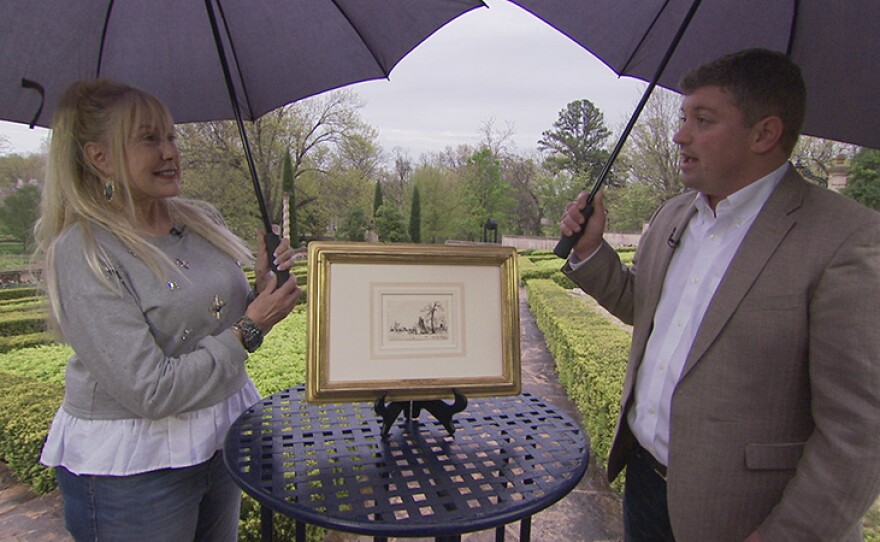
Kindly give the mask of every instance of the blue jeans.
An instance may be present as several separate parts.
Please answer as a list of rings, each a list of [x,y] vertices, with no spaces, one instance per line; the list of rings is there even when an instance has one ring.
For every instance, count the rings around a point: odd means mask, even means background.
[[[219,451],[208,461],[191,467],[159,470],[130,476],[109,476],[75,475],[63,467],[56,467],[56,474],[64,501],[65,525],[76,541],[175,542],[203,541],[224,542],[237,540],[241,492],[229,476]]]
[[[625,542],[674,542],[668,512],[666,486],[666,482],[654,469],[650,464],[640,457],[636,449],[642,448],[637,444],[627,457],[626,475],[623,506]],[[642,450],[644,454],[649,453]]]

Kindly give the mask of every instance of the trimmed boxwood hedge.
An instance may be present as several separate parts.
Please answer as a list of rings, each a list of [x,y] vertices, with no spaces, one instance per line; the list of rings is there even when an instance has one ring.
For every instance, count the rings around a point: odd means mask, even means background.
[[[49,332],[35,332],[22,335],[6,336],[0,337],[0,354],[20,349],[30,348],[35,346],[52,344],[54,340]]]
[[[38,289],[34,286],[14,286],[12,287],[8,287],[0,288],[0,301],[4,300],[24,298],[27,297],[35,297],[39,295]]]
[[[63,398],[63,387],[57,384],[39,380],[35,378],[0,372],[0,444],[0,459],[7,463],[18,480],[30,484],[37,493],[45,493],[55,488],[54,473],[50,470],[38,464],[39,456],[52,419]]]
[[[546,279],[537,279],[526,282],[529,306],[554,358],[561,383],[582,414],[590,437],[593,456],[603,463],[608,455],[619,411],[619,403],[631,340],[630,335],[571,295],[554,281]]]
[[[0,337],[8,337],[16,335],[22,335],[39,332],[46,331],[47,327],[46,316],[43,311],[24,310],[24,311],[5,312],[0,314]]]

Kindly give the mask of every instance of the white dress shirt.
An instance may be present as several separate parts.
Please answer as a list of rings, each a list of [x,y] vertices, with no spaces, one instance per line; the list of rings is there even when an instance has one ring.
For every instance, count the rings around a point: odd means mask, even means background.
[[[705,195],[697,194],[695,203],[697,210],[684,231],[669,266],[653,321],[653,327],[635,382],[635,399],[627,418],[629,426],[641,445],[663,464],[668,464],[670,418],[672,395],[704,315],[729,265],[755,218],[787,170],[787,163],[775,171],[720,201],[713,212]]]

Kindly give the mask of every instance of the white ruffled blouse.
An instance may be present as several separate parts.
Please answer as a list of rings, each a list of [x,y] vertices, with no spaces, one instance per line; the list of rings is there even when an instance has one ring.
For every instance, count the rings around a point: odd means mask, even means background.
[[[251,379],[247,378],[245,385],[226,400],[206,408],[156,420],[142,419],[86,419],[74,417],[60,408],[54,419],[39,462],[50,467],[62,466],[76,475],[110,475],[115,476],[132,475],[165,468],[176,468],[192,466],[208,460],[216,451],[221,449],[228,429],[241,413],[261,399]]]

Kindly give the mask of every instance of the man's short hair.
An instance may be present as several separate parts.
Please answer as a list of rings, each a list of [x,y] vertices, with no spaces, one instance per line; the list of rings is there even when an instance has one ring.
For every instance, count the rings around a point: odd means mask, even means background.
[[[695,69],[684,76],[680,85],[682,91],[686,96],[705,86],[718,86],[730,93],[736,106],[740,109],[748,126],[752,126],[760,120],[769,116],[777,116],[783,121],[783,133],[780,139],[781,147],[790,155],[793,150],[802,129],[806,106],[806,89],[799,67],[783,53],[764,49],[748,49],[722,57]]]

